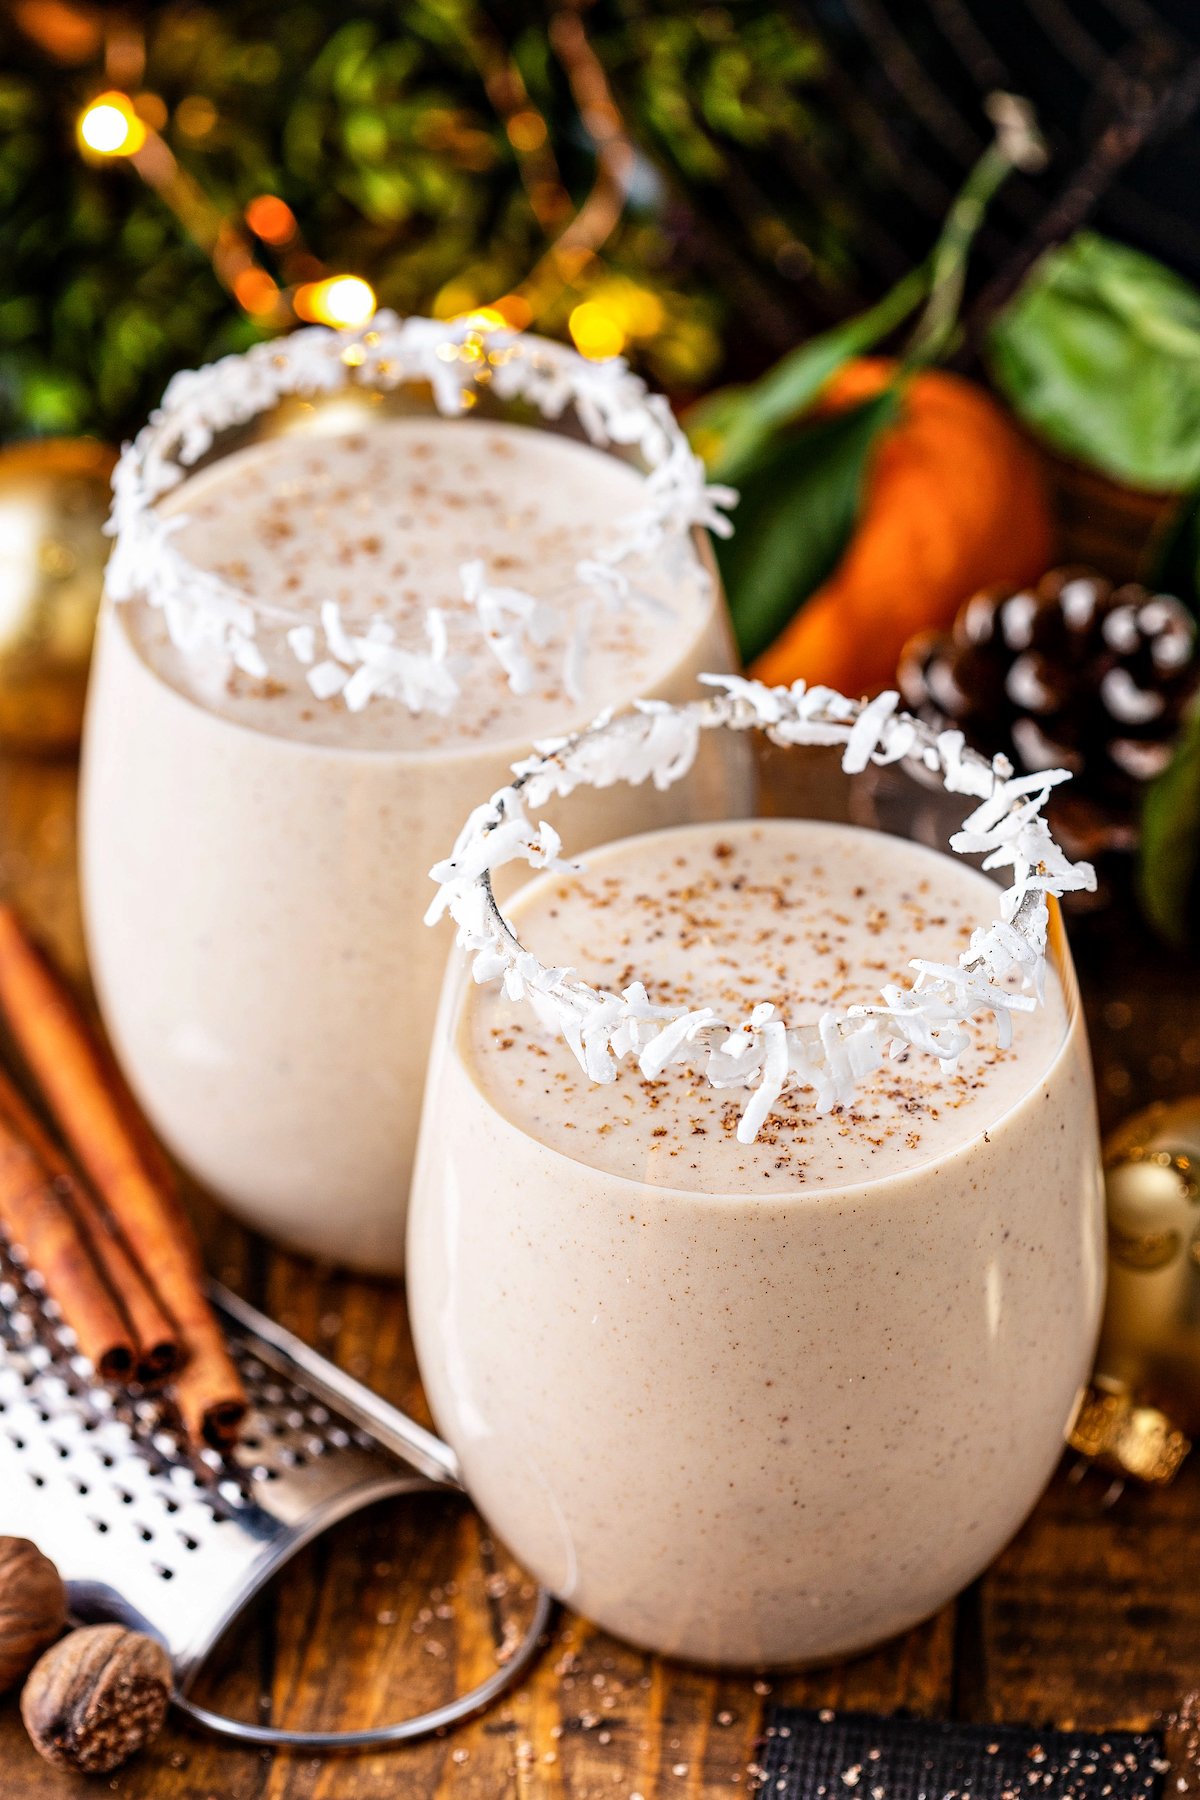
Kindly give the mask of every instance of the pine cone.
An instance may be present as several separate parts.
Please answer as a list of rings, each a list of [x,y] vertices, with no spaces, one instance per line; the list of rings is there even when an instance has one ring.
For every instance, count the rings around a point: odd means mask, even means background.
[[[1005,753],[1020,772],[1064,766],[1076,779],[1051,799],[1051,821],[1075,855],[1134,845],[1142,787],[1166,766],[1186,703],[1200,681],[1196,621],[1179,600],[1132,583],[1117,586],[1093,570],[1078,567],[1052,571],[1033,589],[986,589],[962,606],[949,634],[923,633],[906,645],[897,676],[908,708],[937,727],[957,727],[984,754]]]

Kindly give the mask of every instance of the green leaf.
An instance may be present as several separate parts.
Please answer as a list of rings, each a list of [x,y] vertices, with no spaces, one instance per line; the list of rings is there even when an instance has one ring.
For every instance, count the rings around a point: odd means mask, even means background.
[[[928,271],[924,265],[903,277],[877,305],[799,346],[751,386],[720,390],[694,407],[687,420],[689,430],[714,479],[742,484],[759,460],[764,446],[777,429],[792,423],[809,408],[835,373],[846,363],[887,336],[920,303],[928,290]]]
[[[802,604],[839,564],[858,520],[871,450],[880,432],[897,417],[900,401],[899,389],[891,387],[854,408],[819,421],[767,448],[742,474],[735,535],[715,542],[742,659],[751,661],[776,638]]]
[[[1055,449],[1130,486],[1151,490],[1180,490],[1200,484],[1200,291],[1151,258],[1090,232],[1082,232],[1038,261],[1019,294],[997,318],[988,336],[990,373],[1019,417]]]
[[[1150,921],[1167,941],[1180,947],[1194,937],[1197,874],[1200,869],[1200,708],[1193,709],[1169,766],[1148,789],[1143,805],[1141,841],[1137,877],[1142,907]]]

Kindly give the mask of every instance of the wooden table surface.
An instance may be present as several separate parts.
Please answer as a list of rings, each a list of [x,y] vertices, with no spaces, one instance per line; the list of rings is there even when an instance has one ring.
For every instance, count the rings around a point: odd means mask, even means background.
[[[172,1722],[152,1750],[94,1790],[153,1800],[419,1800],[450,1795],[467,1800],[677,1800],[752,1792],[755,1743],[768,1702],[910,1711],[931,1716],[1119,1727],[1165,1722],[1174,1763],[1168,1793],[1186,1793],[1200,1777],[1200,1600],[1195,1531],[1200,1519],[1200,1451],[1169,1490],[1114,1492],[1103,1476],[1064,1464],[1024,1530],[983,1578],[933,1620],[869,1656],[819,1672],[762,1680],[721,1676],[639,1655],[574,1616],[560,1614],[537,1669],[492,1712],[452,1734],[376,1756],[321,1758],[231,1750]],[[303,1553],[234,1632],[198,1688],[199,1697],[241,1715],[291,1726],[357,1727],[435,1704],[489,1673],[506,1622],[528,1610],[528,1587],[463,1502],[427,1496],[376,1507]],[[395,1286],[326,1272],[269,1248],[197,1202],[211,1264],[224,1280],[407,1411],[426,1418],[400,1293]],[[1078,930],[1105,1122],[1154,1097],[1200,1090],[1200,1008],[1194,972],[1185,980],[1122,931],[1087,922]],[[0,761],[0,891],[19,900],[81,977],[83,962],[74,878],[74,778],[70,766]],[[86,1791],[86,1781],[51,1770],[30,1749],[12,1698],[0,1703],[0,1796],[7,1800],[63,1800]]]

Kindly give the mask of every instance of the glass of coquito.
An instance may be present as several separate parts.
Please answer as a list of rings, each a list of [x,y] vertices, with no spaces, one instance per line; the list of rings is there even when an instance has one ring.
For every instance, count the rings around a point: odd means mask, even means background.
[[[1091,1366],[1103,1291],[1103,1214],[1096,1114],[1085,1028],[1055,896],[1093,880],[1058,851],[1041,814],[1058,774],[1020,779],[896,711],[896,695],[854,704],[827,689],[777,689],[715,676],[708,700],[614,719],[527,762],[514,787],[476,811],[436,876],[470,958],[449,971],[427,1092],[408,1231],[410,1304],[421,1370],[434,1415],[484,1516],[536,1576],[580,1612],[645,1649],[730,1666],[796,1665],[856,1653],[928,1616],[978,1573],[1017,1529],[1051,1473]],[[781,745],[840,745],[848,772],[914,769],[970,802],[951,854],[891,833],[825,820],[782,818],[673,826],[602,846],[573,867],[540,817],[544,801],[606,780],[680,777],[708,738],[754,728]],[[498,907],[489,876],[515,856],[544,871]]]
[[[600,366],[538,338],[381,314],[362,332],[306,330],[172,380],[160,409],[123,456],[116,475],[112,555],[87,716],[82,797],[82,876],[88,944],[99,1002],[117,1053],[155,1127],[188,1169],[255,1227],[321,1258],[385,1273],[402,1269],[405,1207],[428,1049],[449,932],[434,940],[421,929],[430,867],[462,814],[537,739],[639,696],[682,697],[705,666],[731,667],[731,641],[704,527],[727,526],[668,407],[618,361]],[[594,789],[578,823],[584,842],[750,806],[750,761],[719,753],[696,765],[684,786]]]

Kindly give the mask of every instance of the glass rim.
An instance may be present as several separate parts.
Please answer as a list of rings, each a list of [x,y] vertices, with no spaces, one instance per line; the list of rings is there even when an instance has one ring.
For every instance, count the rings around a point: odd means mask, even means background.
[[[354,332],[312,326],[172,378],[159,408],[123,452],[113,477],[114,503],[107,531],[115,540],[105,587],[116,604],[137,599],[161,610],[172,642],[184,653],[217,649],[245,674],[263,680],[269,671],[256,637],[260,623],[279,628],[317,700],[339,698],[354,712],[378,695],[400,700],[412,711],[452,712],[462,693],[449,662],[449,622],[439,607],[425,608],[425,645],[398,642],[394,625],[381,615],[359,631],[331,599],[308,616],[245,592],[188,559],[173,539],[181,520],[163,516],[157,504],[185,481],[222,434],[255,421],[288,399],[428,387],[438,415],[461,419],[485,392],[531,405],[551,427],[572,409],[591,447],[636,450],[644,466],[642,506],[613,520],[612,535],[576,562],[573,573],[588,606],[620,607],[638,602],[627,564],[686,544],[698,526],[728,536],[734,490],[711,484],[664,396],[652,393],[620,357],[596,363],[551,340],[498,328],[473,317],[447,321],[380,313]],[[546,640],[553,604],[491,578],[482,555],[460,565],[464,621],[501,666],[514,692],[526,692],[534,679],[526,646]],[[564,631],[563,687],[571,699],[583,623]]]
[[[1042,812],[1052,790],[1071,777],[1064,769],[1017,776],[1005,756],[988,759],[966,745],[962,732],[937,730],[899,709],[895,690],[858,702],[823,686],[770,687],[743,677],[708,673],[699,680],[714,693],[684,704],[642,700],[627,712],[605,714],[578,734],[544,743],[513,769],[513,780],[471,813],[450,855],[430,872],[439,889],[425,916],[429,925],[449,913],[478,983],[501,981],[510,1000],[528,1000],[538,1018],[566,1043],[591,1081],[612,1082],[622,1061],[634,1060],[644,1078],[657,1079],[669,1064],[694,1058],[711,1086],[751,1090],[736,1136],[752,1144],[785,1086],[814,1089],[818,1114],[851,1101],[860,1082],[890,1056],[912,1048],[952,1067],[971,1042],[965,1026],[981,1009],[993,1015],[1001,1048],[1011,1044],[1013,1012],[1031,1012],[1044,1000],[1050,898],[1096,886],[1091,865],[1071,863],[1053,837]],[[594,987],[569,968],[547,966],[522,942],[494,896],[492,873],[509,862],[523,861],[536,870],[574,871],[582,866],[561,857],[562,838],[544,819],[535,828],[526,809],[585,787],[644,781],[666,789],[689,771],[706,729],[759,730],[779,746],[842,745],[842,768],[852,776],[874,766],[908,762],[940,776],[944,789],[977,802],[948,842],[955,854],[983,856],[982,870],[1010,869],[995,918],[977,927],[955,965],[912,958],[915,980],[883,988],[881,1001],[827,1009],[815,1023],[788,1024],[769,1001],[757,1002],[739,1021],[720,1018],[712,1007],[655,1006],[640,979],[618,993]],[[1019,991],[1000,984],[1015,971]]]

